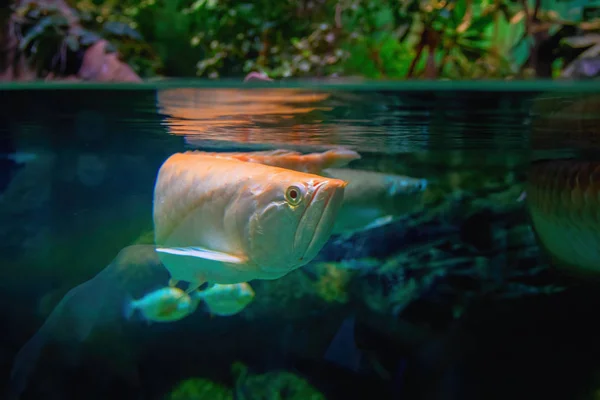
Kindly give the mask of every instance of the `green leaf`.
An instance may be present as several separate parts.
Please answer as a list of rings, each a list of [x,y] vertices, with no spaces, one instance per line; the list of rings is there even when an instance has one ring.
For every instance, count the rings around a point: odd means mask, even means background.
[[[582,48],[592,46],[600,43],[600,34],[595,34],[591,33],[584,36],[577,36],[562,38],[561,42],[571,47],[576,48]]]
[[[73,52],[75,52],[79,50],[79,42],[77,37],[72,35],[70,35],[65,38],[65,42],[68,48]]]
[[[42,36],[47,29],[51,29],[55,27],[61,26],[62,22],[66,22],[66,19],[60,15],[52,15],[43,18],[32,28],[30,29],[28,33],[24,36],[19,45],[19,49],[23,51],[29,47],[32,42]]]
[[[114,21],[110,21],[105,23],[102,30],[108,34],[116,35],[114,36],[128,37],[134,40],[138,40],[139,41],[143,40],[142,36],[135,29],[131,28],[128,24],[121,22]]]

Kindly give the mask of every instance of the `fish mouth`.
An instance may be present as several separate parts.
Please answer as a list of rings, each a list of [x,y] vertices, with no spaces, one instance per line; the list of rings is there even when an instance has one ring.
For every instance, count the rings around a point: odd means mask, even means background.
[[[347,182],[341,180],[333,179],[320,182],[315,186],[310,200],[300,220],[294,239],[294,252],[298,251],[299,254],[298,261],[300,265],[304,265],[311,261],[318,253],[328,239],[332,232],[335,219],[342,203],[344,191]],[[314,229],[307,229],[311,225],[315,225]]]

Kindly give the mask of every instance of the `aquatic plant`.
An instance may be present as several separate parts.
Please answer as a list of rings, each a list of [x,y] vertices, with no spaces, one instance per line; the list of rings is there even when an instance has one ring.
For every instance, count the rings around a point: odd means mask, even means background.
[[[315,286],[315,290],[320,297],[327,302],[332,302],[347,303],[349,299],[348,290],[347,286],[352,276],[352,272],[345,270],[334,263],[319,263],[314,267],[318,276]]]
[[[272,371],[262,374],[251,374],[247,366],[240,362],[237,362],[232,365],[232,373],[236,379],[235,392],[235,398],[239,400],[260,400],[265,399],[274,400],[293,399],[304,400],[326,400],[325,396],[321,393],[307,381],[301,377],[288,371]]]
[[[234,398],[232,389],[206,379],[198,378],[190,378],[178,383],[170,393],[166,396],[166,400],[231,400]]]
[[[243,2],[203,0],[176,0],[115,1],[69,0],[70,12],[79,19],[80,28],[74,29],[63,8],[58,12],[47,2],[20,2],[13,15],[26,31],[21,47],[35,57],[37,66],[66,69],[70,59],[76,60],[78,51],[101,38],[108,39],[140,76],[196,76],[214,78],[244,75],[252,71],[266,72],[272,78],[312,76],[351,75],[355,74],[369,78],[493,78],[575,76],[571,68],[562,72],[573,60],[573,48],[587,47],[597,30],[598,21],[568,21],[552,11],[543,9],[540,2],[484,0],[480,1],[411,0],[400,3],[390,0],[341,0],[266,2]],[[582,57],[589,64],[590,48]]]
[[[47,78],[74,76],[81,69],[87,49],[107,38],[118,45],[114,46],[107,40],[104,51],[111,53],[121,50],[137,72],[147,76],[158,67],[153,66],[145,71],[141,64],[153,61],[153,55],[148,46],[144,44],[141,36],[125,22],[112,19],[107,21],[96,8],[85,7],[84,2],[81,9],[71,8],[61,1],[21,1],[12,6],[10,25],[11,36],[18,38],[14,64],[21,54],[38,77]],[[135,58],[137,54],[141,56],[139,60]]]

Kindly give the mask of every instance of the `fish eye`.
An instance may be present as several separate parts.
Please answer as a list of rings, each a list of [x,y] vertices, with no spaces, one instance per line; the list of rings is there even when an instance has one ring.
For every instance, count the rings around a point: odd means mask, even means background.
[[[298,186],[292,185],[287,188],[285,195],[286,201],[292,205],[295,206],[301,203],[302,199],[302,191]]]

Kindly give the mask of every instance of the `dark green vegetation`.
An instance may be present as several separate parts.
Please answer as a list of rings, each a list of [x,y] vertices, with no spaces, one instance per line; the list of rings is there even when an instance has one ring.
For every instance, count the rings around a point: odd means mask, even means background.
[[[357,75],[375,79],[428,78],[468,79],[477,78],[512,78],[587,77],[597,75],[596,68],[582,68],[579,64],[598,64],[600,20],[567,21],[555,12],[541,9],[539,1],[487,0],[446,1],[432,0],[298,0],[241,2],[228,0],[80,0],[54,1],[14,1],[12,18],[20,47],[41,77],[51,72],[56,76],[68,75],[69,66],[76,66],[84,50],[100,38],[107,39],[140,77],[166,76],[177,77],[240,77],[252,71],[263,71],[273,78],[340,75]],[[69,13],[80,21],[74,29]]]

